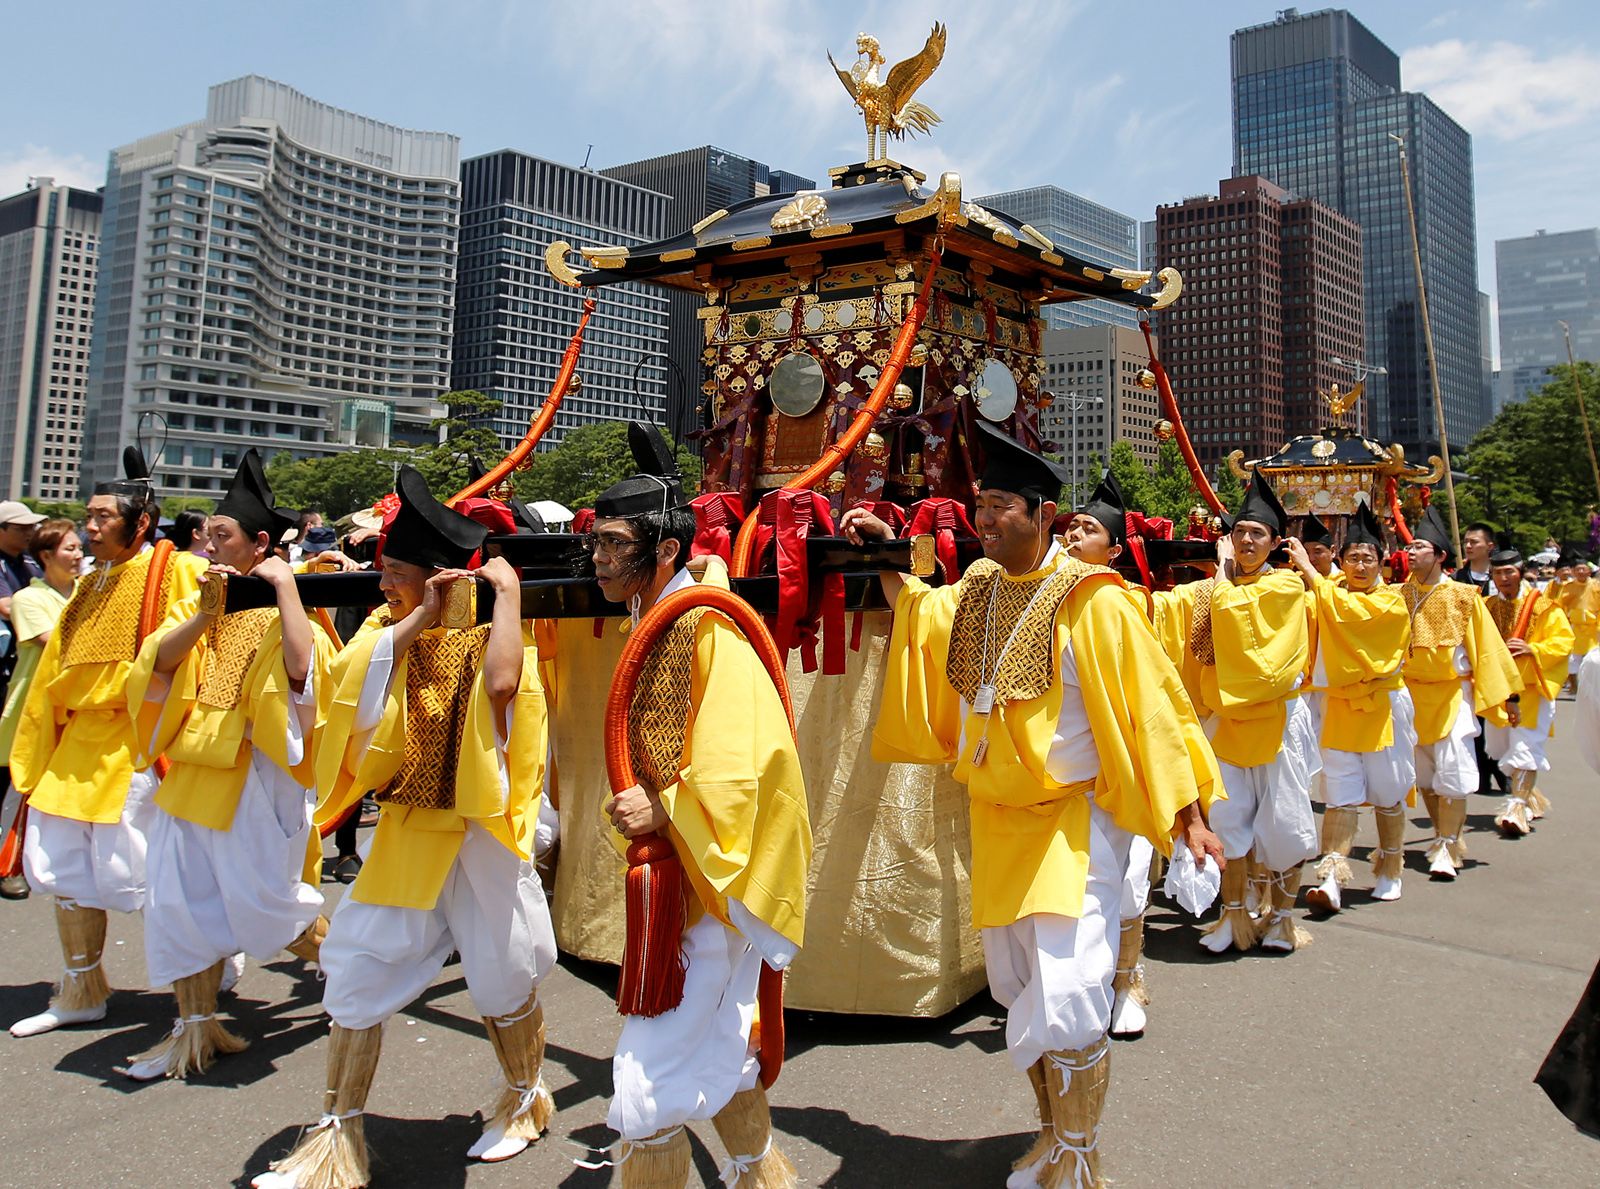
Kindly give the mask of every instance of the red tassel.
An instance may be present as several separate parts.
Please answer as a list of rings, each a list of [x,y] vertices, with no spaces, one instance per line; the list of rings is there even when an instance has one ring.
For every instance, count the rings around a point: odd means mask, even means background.
[[[648,834],[632,840],[627,855],[629,866],[625,879],[626,938],[616,1003],[622,1015],[656,1017],[677,1007],[683,998],[686,965],[681,948],[686,922],[683,868],[669,840],[658,834]]]

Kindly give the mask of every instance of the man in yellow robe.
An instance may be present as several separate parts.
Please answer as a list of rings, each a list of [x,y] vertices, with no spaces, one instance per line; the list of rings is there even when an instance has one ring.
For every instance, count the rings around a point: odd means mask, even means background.
[[[1144,835],[1165,855],[1180,834],[1184,860],[1220,862],[1221,848],[1201,812],[1217,790],[1195,777],[1211,768],[1201,737],[1186,727],[1182,683],[1116,571],[1072,559],[1049,534],[1064,476],[1062,470],[980,421],[985,463],[975,517],[985,556],[952,585],[934,589],[917,580],[882,575],[895,615],[873,756],[884,761],[955,764],[954,776],[968,786],[971,807],[973,924],[981,930],[991,990],[1008,1011],[1007,1048],[1037,1094],[1042,1132],[1007,1181],[1011,1186],[1099,1184],[1098,1128],[1109,1081],[1109,1042],[1123,890],[1133,835]],[[862,509],[851,509],[840,522],[846,537],[885,538],[889,527]]]
[[[440,625],[444,600],[488,535],[483,527],[437,502],[416,470],[403,465],[396,482],[400,505],[383,542],[382,608],[337,656],[331,676],[332,700],[317,751],[318,824],[338,820],[371,788],[382,809],[361,872],[333,916],[319,954],[326,981],[323,1004],[332,1021],[324,1114],[290,1154],[252,1182],[259,1189],[353,1189],[369,1182],[362,1115],[378,1057],[383,1022],[424,992],[454,951],[506,1079],[468,1156],[492,1162],[516,1156],[546,1129],[554,1106],[540,1076],[546,1035],[536,987],[555,963],[556,948],[545,898],[530,857],[547,749],[546,710],[536,651],[520,620],[520,583],[503,558],[469,573],[487,581],[495,594],[490,624],[454,630]]]
[[[1307,592],[1294,568],[1275,568],[1267,560],[1283,539],[1288,520],[1267,479],[1257,471],[1226,536],[1218,541],[1219,568],[1216,577],[1154,595],[1168,639],[1175,635],[1192,661],[1202,710],[1228,795],[1211,816],[1229,864],[1223,875],[1221,917],[1200,939],[1212,953],[1255,946],[1291,952],[1306,940],[1290,917],[1300,883],[1302,862],[1316,854],[1317,833],[1309,796],[1312,780],[1322,767],[1312,712],[1303,694],[1310,649]],[[1246,900],[1248,874],[1245,860],[1253,851],[1267,872],[1261,921],[1251,916]]]
[[[1491,555],[1491,578],[1494,588],[1485,600],[1490,615],[1515,662],[1522,685],[1521,692],[1486,710],[1486,749],[1510,780],[1510,793],[1495,817],[1496,824],[1508,838],[1529,834],[1532,820],[1544,816],[1550,800],[1535,787],[1539,772],[1550,769],[1545,747],[1551,732],[1555,700],[1567,676],[1567,659],[1574,647],[1574,633],[1557,600],[1526,583],[1523,559],[1513,548]]]
[[[1412,705],[1401,676],[1411,624],[1400,588],[1382,582],[1383,530],[1365,503],[1350,523],[1340,555],[1340,582],[1319,574],[1307,551],[1291,539],[1288,549],[1315,602],[1317,626],[1314,686],[1325,692],[1320,731],[1324,804],[1321,856],[1316,869],[1319,884],[1307,892],[1307,904],[1330,913],[1342,908],[1342,889],[1351,880],[1348,858],[1355,836],[1360,805],[1371,804],[1376,812],[1379,846],[1373,853],[1374,899],[1388,901],[1400,899],[1405,798],[1415,780],[1415,734]]]
[[[762,963],[781,972],[802,948],[811,833],[799,757],[780,697],[755,651],[731,623],[712,609],[697,609],[682,616],[669,628],[645,663],[630,711],[630,745],[638,784],[617,793],[605,806],[620,851],[630,839],[655,832],[669,837],[686,874],[685,984],[681,1003],[658,1016],[626,1015],[614,1057],[609,1126],[620,1135],[616,1163],[626,1189],[683,1189],[690,1171],[689,1122],[710,1119],[731,1157],[721,1174],[727,1187],[782,1189],[796,1184],[793,1166],[773,1142],[766,1092],[760,1083],[754,1020]],[[629,434],[638,474],[613,485],[596,500],[591,546],[597,580],[606,599],[630,607],[634,623],[660,599],[695,584],[687,564],[695,527],[670,448],[655,427],[633,422]],[[714,558],[700,581],[726,587],[726,571]]]
[[[1592,581],[1588,564],[1569,549],[1563,551],[1557,562],[1556,582],[1546,592],[1560,607],[1567,618],[1574,635],[1574,642],[1568,661],[1566,684],[1575,694],[1581,661],[1595,645],[1597,631],[1600,627],[1600,593]]]
[[[65,963],[62,985],[46,1011],[13,1024],[12,1035],[27,1036],[104,1018],[110,989],[101,965],[109,910],[132,913],[144,908],[146,837],[156,779],[152,772],[135,770],[139,747],[125,684],[139,648],[141,610],[152,575],[152,542],[159,514],[142,455],[130,446],[123,455],[127,479],[97,484],[87,507],[86,537],[98,570],[81,579],[39,661],[11,753],[12,779],[31,805],[24,843],[24,870],[33,891],[53,896]],[[195,591],[206,562],[192,555],[174,553],[163,568],[153,605],[159,615]]]
[[[1120,905],[1122,921],[1113,986],[1114,998],[1110,1034],[1116,1038],[1142,1035],[1147,1022],[1149,991],[1142,963],[1144,928],[1152,882],[1162,862],[1152,842],[1141,834],[1132,837]],[[1073,516],[1062,539],[1069,558],[1097,566],[1110,566],[1122,557],[1139,522],[1127,511],[1119,483],[1109,469],[1082,509]],[[1220,788],[1221,780],[1214,756],[1191,704],[1186,697],[1177,707],[1191,742],[1191,757],[1203,763],[1195,772],[1197,786]],[[1149,614],[1152,605],[1147,600],[1150,576],[1142,557],[1138,562],[1146,588],[1130,587],[1128,593],[1143,614]]]
[[[1473,741],[1479,731],[1474,717],[1503,704],[1522,688],[1517,669],[1475,585],[1451,580],[1445,567],[1451,556],[1450,536],[1436,508],[1430,506],[1419,520],[1407,549],[1411,572],[1402,590],[1412,622],[1411,641],[1403,673],[1413,701],[1417,736],[1416,784],[1436,831],[1426,850],[1432,878],[1453,881],[1465,858],[1466,796],[1480,786]]]
[[[302,879],[312,835],[313,737],[320,690],[325,695],[332,645],[305,614],[289,566],[273,555],[273,547],[293,522],[275,504],[257,451],[245,454],[229,489],[206,524],[212,568],[202,576],[202,587],[218,584],[210,599],[197,594],[173,606],[164,625],[146,640],[129,676],[128,699],[137,712],[144,762],[164,754],[171,763],[157,792],[149,831],[146,956],[152,986],[172,985],[179,1010],[173,1032],[160,1046],[129,1064],[126,1074],[140,1081],[204,1071],[217,1054],[236,1052],[246,1045],[214,1019],[224,960],[241,951],[265,962],[284,948],[313,961],[324,926],[321,890]],[[228,574],[261,577],[276,589],[277,605],[224,614],[223,597]]]

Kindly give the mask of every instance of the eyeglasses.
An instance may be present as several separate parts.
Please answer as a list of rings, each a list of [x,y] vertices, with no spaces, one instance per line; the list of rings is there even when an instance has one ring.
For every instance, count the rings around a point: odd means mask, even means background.
[[[587,533],[585,544],[585,550],[595,557],[604,556],[615,558],[629,547],[639,543],[637,538],[619,533]]]

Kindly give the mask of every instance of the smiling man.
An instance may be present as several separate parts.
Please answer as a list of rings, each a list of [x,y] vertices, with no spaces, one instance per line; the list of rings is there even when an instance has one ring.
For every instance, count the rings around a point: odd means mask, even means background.
[[[1316,854],[1317,838],[1309,786],[1321,766],[1311,709],[1300,693],[1309,657],[1307,597],[1300,575],[1291,568],[1276,568],[1269,559],[1286,532],[1287,517],[1267,478],[1257,470],[1227,535],[1218,540],[1218,575],[1153,596],[1168,626],[1164,638],[1175,636],[1199,667],[1199,700],[1228,794],[1210,818],[1228,858],[1221,891],[1222,916],[1200,939],[1214,953],[1255,946],[1290,952],[1305,943],[1306,936],[1291,919],[1304,861]],[[1267,870],[1268,887],[1261,921],[1252,917],[1246,905],[1247,875],[1245,859],[1253,850]]]
[[[128,678],[139,649],[141,606],[148,595],[163,618],[172,605],[194,593],[206,561],[188,554],[173,554],[157,584],[151,584],[151,543],[159,514],[145,463],[138,450],[130,446],[123,455],[127,479],[98,483],[87,507],[86,538],[98,570],[80,580],[40,658],[11,753],[12,780],[31,799],[24,854],[25,871],[33,891],[54,896],[66,974],[48,1010],[13,1024],[12,1035],[26,1036],[104,1018],[110,989],[101,965],[109,910],[132,913],[144,907],[146,839],[156,781],[154,772],[134,770],[140,747],[128,698]]]
[[[953,585],[937,588],[887,572],[881,579],[895,612],[874,749],[875,759],[954,766],[954,777],[967,785],[971,809],[973,923],[981,931],[991,991],[1008,1010],[1007,1051],[1036,1094],[1042,1130],[1033,1148],[1018,1161],[1008,1186],[1099,1184],[1098,1128],[1109,1081],[1109,1044],[1125,882],[1133,835],[1143,835],[1164,853],[1184,845],[1198,862],[1222,852],[1201,813],[1215,790],[1194,775],[1208,766],[1182,721],[1182,683],[1116,571],[1071,557],[1049,533],[1064,477],[1063,469],[980,421],[984,463],[975,520],[985,554]],[[887,524],[860,508],[845,512],[840,529],[851,539],[891,537]]]
[[[224,960],[241,951],[265,962],[287,947],[304,960],[314,960],[324,927],[321,890],[302,880],[314,802],[313,743],[320,691],[325,694],[333,646],[307,616],[288,565],[272,555],[274,544],[293,522],[274,500],[257,451],[250,449],[207,525],[212,564],[201,585],[224,584],[228,575],[252,575],[272,585],[276,605],[227,613],[220,598],[191,597],[174,606],[165,624],[146,641],[129,678],[129,700],[137,710],[145,755],[166,755],[171,764],[157,792],[149,833],[146,953],[152,986],[172,985],[179,1013],[173,1031],[157,1048],[128,1064],[127,1075],[141,1081],[205,1071],[215,1056],[245,1047],[215,1019]]]
[[[327,978],[322,1004],[332,1020],[323,1115],[290,1154],[252,1182],[259,1189],[355,1189],[369,1182],[362,1114],[378,1058],[384,1022],[424,992],[455,950],[473,1003],[482,1015],[505,1080],[468,1157],[495,1162],[516,1156],[544,1131],[555,1107],[541,1079],[546,1029],[536,989],[557,959],[552,924],[530,854],[547,752],[546,707],[534,648],[522,627],[518,576],[502,558],[467,571],[488,530],[435,500],[418,471],[403,465],[397,478],[398,510],[387,530],[381,585],[386,607],[355,636],[334,661],[332,706],[317,749],[318,823],[337,821],[371,788],[381,809],[364,867],[331,920],[319,957]],[[495,594],[491,623],[458,629],[440,624],[450,585],[471,576],[486,580]]]

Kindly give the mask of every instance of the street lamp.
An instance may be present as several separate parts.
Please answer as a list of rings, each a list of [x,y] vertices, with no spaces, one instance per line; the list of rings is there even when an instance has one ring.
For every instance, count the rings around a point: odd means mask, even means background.
[[[1387,375],[1387,368],[1380,366],[1367,364],[1360,361],[1345,361],[1338,357],[1330,357],[1330,362],[1337,366],[1350,369],[1353,373],[1358,384],[1368,375]]]
[[[1071,415],[1069,435],[1069,449],[1071,454],[1072,476],[1071,499],[1073,506],[1076,507],[1081,465],[1081,454],[1077,434],[1077,415],[1084,408],[1104,405],[1104,397],[1099,395],[1089,395],[1077,393],[1069,393],[1061,398]]]

